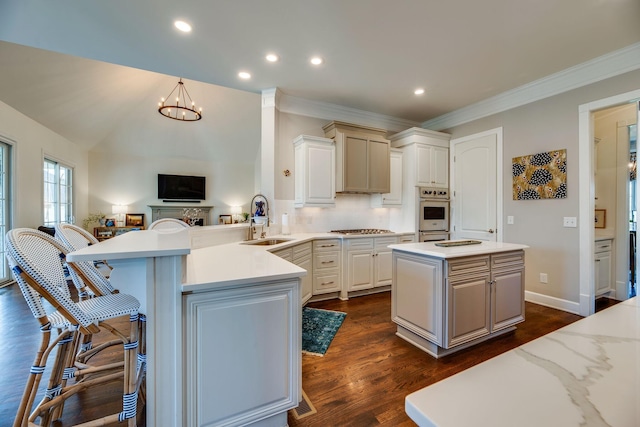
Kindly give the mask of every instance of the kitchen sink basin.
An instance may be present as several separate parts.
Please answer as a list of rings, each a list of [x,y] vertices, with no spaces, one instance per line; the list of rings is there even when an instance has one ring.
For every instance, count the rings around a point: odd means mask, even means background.
[[[277,238],[275,239],[265,239],[250,241],[243,242],[242,244],[248,245],[269,246],[287,242],[293,239],[281,239]]]

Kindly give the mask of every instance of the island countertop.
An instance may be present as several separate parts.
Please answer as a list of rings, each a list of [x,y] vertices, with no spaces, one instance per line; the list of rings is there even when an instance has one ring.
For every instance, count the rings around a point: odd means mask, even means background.
[[[462,427],[467,426],[584,426],[640,426],[640,408],[638,401],[640,390],[640,299],[636,297],[583,319],[407,396],[405,403],[406,413],[420,426]]]
[[[391,245],[388,248],[418,255],[424,255],[436,258],[445,259],[504,252],[526,249],[528,245],[510,243],[482,241],[478,244],[460,246],[444,247],[436,246],[435,242],[410,243]]]

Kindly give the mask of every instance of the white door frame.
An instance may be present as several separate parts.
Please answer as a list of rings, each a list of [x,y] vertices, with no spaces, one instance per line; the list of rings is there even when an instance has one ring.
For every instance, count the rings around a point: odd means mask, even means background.
[[[580,105],[579,106],[579,169],[578,173],[579,201],[579,241],[580,253],[579,257],[580,309],[580,315],[585,316],[593,314],[595,310],[595,268],[594,263],[595,231],[592,218],[595,207],[595,198],[594,135],[594,126],[592,113],[597,110],[616,106],[640,100],[640,89]]]
[[[449,174],[450,190],[455,191],[455,164],[454,159],[455,149],[455,145],[490,135],[496,135],[496,165],[497,169],[496,174],[496,223],[497,231],[496,242],[503,242],[503,169],[502,165],[503,155],[503,128],[499,127],[493,129],[451,140],[450,147],[451,155],[449,156],[450,163]]]

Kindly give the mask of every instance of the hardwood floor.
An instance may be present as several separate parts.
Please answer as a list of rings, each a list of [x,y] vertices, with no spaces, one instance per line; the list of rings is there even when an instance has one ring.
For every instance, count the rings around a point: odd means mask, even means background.
[[[303,389],[317,410],[316,414],[297,420],[290,414],[288,418],[289,426],[411,426],[415,425],[404,413],[404,398],[408,394],[577,320],[579,316],[533,304],[526,303],[526,321],[514,332],[441,359],[435,359],[395,336],[395,324],[390,321],[390,292],[355,298],[346,301],[335,300],[312,303],[308,306],[346,312],[347,316],[324,358],[303,354]],[[0,426],[11,426],[40,337],[37,321],[32,316],[16,285],[0,289],[0,365],[3,371],[0,377],[0,388],[3,392],[0,401]],[[67,426],[116,412],[121,404],[121,383],[115,381],[99,392],[85,392],[73,397],[67,401],[62,419],[53,424],[57,427]],[[118,353],[110,353],[101,357],[115,359]]]

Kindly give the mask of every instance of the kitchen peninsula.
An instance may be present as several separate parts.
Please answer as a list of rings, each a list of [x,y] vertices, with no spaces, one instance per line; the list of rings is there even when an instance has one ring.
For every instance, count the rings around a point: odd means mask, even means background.
[[[151,230],[131,232],[68,254],[68,261],[108,260],[113,269],[111,276],[112,284],[121,291],[135,296],[141,303],[141,312],[147,315],[147,382],[146,391],[147,425],[251,425],[286,426],[287,410],[297,406],[301,396],[301,330],[300,277],[306,275],[306,271],[257,246],[234,243],[193,249],[191,228],[174,233],[158,233]]]
[[[391,245],[393,268],[392,295],[392,319],[398,326],[395,334],[437,358],[515,329],[514,325],[524,320],[524,250],[527,245],[469,240],[468,245],[458,245],[452,240],[453,247],[442,247],[443,242],[431,242]]]

